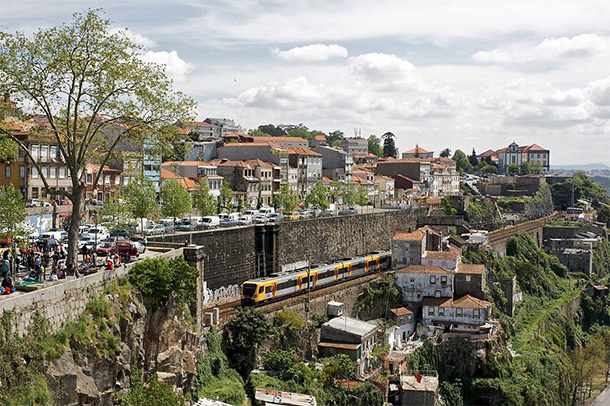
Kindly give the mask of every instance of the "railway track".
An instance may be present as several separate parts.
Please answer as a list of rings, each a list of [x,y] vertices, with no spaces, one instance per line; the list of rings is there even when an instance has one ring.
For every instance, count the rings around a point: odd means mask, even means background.
[[[360,284],[369,282],[377,278],[382,272],[362,275],[356,278],[344,282],[336,283],[332,285],[310,291],[310,300],[326,294],[332,293]],[[305,303],[307,296],[307,291],[286,297],[269,303],[255,307],[264,313],[271,313],[280,310],[285,307],[289,306],[293,306],[300,303]],[[221,327],[233,317],[241,305],[240,299],[215,306],[205,308],[203,312],[213,312],[214,308],[219,308],[219,326]]]

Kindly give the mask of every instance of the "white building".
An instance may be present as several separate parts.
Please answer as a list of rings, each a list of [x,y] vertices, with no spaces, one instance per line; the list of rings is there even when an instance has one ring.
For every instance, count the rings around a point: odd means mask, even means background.
[[[439,298],[427,297],[423,300],[422,307],[422,322],[424,325],[443,326],[450,330],[470,332],[478,332],[491,316],[492,308],[492,304],[488,302],[469,295],[465,295],[455,300],[451,298]]]
[[[397,324],[391,328],[388,333],[388,344],[393,348],[402,348],[404,344],[415,331],[416,327],[414,313],[409,308],[403,307],[398,307],[400,308],[391,309],[390,318]]]
[[[395,284],[400,287],[403,293],[403,302],[413,308],[413,304],[418,304],[427,297],[438,298],[451,298],[453,294],[454,272],[437,266],[411,265],[395,271]]]
[[[449,270],[456,270],[458,266],[461,262],[461,249],[451,245],[449,251],[426,251],[421,261],[421,264],[427,266],[437,266]]]

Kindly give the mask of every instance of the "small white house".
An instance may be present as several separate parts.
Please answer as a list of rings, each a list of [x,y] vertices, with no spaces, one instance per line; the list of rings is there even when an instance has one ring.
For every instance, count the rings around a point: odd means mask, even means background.
[[[402,348],[404,344],[415,331],[415,322],[414,313],[409,308],[403,307],[398,307],[400,308],[391,309],[390,317],[395,322],[395,326],[391,328],[388,334],[388,344],[393,348]]]
[[[403,302],[415,309],[412,304],[421,302],[425,297],[440,298],[451,298],[453,294],[454,272],[437,266],[411,265],[395,271],[395,284],[400,287],[403,293]]]
[[[478,332],[491,316],[492,308],[492,304],[488,302],[469,295],[465,295],[456,300],[441,298],[425,298],[422,304],[422,321],[423,325],[443,326],[449,330],[471,332]]]

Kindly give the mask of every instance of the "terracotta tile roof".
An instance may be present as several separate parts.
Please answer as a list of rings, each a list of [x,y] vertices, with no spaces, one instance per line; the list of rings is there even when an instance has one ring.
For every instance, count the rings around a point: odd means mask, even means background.
[[[167,161],[162,163],[162,166],[210,166],[210,164],[208,164],[202,161]]]
[[[395,273],[418,274],[453,274],[454,271],[446,270],[438,266],[414,265],[409,265],[409,266],[396,270]]]
[[[403,154],[405,153],[408,154],[416,154],[414,153],[423,154],[427,154],[431,152],[419,147],[418,147],[407,151],[404,151]]]
[[[323,177],[322,180],[323,183],[332,183],[332,179],[331,179],[327,177]]]
[[[487,272],[485,265],[481,264],[466,264],[462,263],[458,265],[457,271],[458,273],[471,274],[486,274]]]
[[[461,255],[460,253],[449,251],[427,251],[424,258],[429,259],[453,260],[457,260]]]
[[[492,305],[491,303],[477,298],[469,295],[465,295],[458,299],[454,300],[453,307],[470,308],[484,308],[488,307]]]
[[[426,231],[430,234],[437,235],[435,236],[441,237],[441,234],[438,232],[434,230],[428,226],[425,226],[418,229],[425,233]]]
[[[261,160],[257,158],[252,158],[254,159],[249,159],[245,161],[250,165],[254,167],[274,167],[274,165],[266,161]]]
[[[429,198],[426,200],[426,204],[430,205],[437,204],[442,204],[442,199],[440,198]]]
[[[199,121],[187,121],[183,123],[184,125],[202,127],[212,127],[212,125],[204,121],[203,122]]]
[[[323,135],[315,135],[313,138],[314,140],[319,141],[325,141],[327,140],[325,136]]]
[[[181,184],[187,191],[195,189],[198,187],[198,183],[194,180],[188,177],[182,177],[182,178],[180,181]]]
[[[413,313],[409,308],[405,307],[398,307],[400,308],[391,309],[391,312],[397,316],[407,315],[409,314],[413,314]]]
[[[218,168],[219,167],[239,167],[247,169],[254,169],[245,161],[236,161],[229,160],[222,162],[217,163]]]
[[[343,343],[335,342],[330,342],[320,341],[317,346],[328,348],[334,348],[345,349],[356,350],[360,344]]]
[[[548,152],[548,150],[536,144],[531,144],[533,145],[523,147],[522,151],[525,152]]]
[[[403,232],[398,232],[394,235],[392,239],[394,240],[403,241],[422,241],[425,236],[425,232],[423,232],[419,229],[417,230],[409,233]]]
[[[255,142],[237,143],[229,143],[222,146],[224,148],[248,148],[254,146],[262,146],[277,147],[281,147],[280,145],[273,142],[272,143],[271,137],[266,137],[271,139],[267,142],[259,141]]]
[[[175,174],[175,173],[163,168],[161,168],[161,178],[164,179],[168,180],[173,179],[180,180],[183,178],[179,175]]]
[[[421,181],[415,180],[412,179],[405,175],[401,174],[397,174],[396,177],[397,178],[401,178],[409,181],[415,184],[419,183],[423,183]]]
[[[425,297],[422,302],[422,306],[437,307],[452,307],[453,301],[451,298],[441,298]]]
[[[380,158],[380,161],[378,162],[383,163],[399,164],[404,163],[419,163],[423,161],[422,159],[418,158],[412,158],[392,159],[387,159],[382,162]]]
[[[285,147],[285,148],[288,152],[289,153],[301,155],[306,156],[311,156],[322,157],[322,154],[315,152],[308,148],[302,147]]]
[[[188,135],[190,132],[191,131],[181,128],[178,131],[178,133],[181,135]]]
[[[255,142],[274,141],[272,142],[286,142],[284,143],[292,142],[290,143],[297,142],[307,144],[308,144],[308,141],[300,137],[276,136],[278,137],[251,137],[254,141]]]

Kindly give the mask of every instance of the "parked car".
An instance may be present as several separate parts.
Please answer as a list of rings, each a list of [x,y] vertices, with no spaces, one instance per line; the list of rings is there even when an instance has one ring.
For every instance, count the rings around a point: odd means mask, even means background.
[[[191,231],[196,229],[197,227],[197,221],[193,219],[184,219],[178,224],[177,229],[180,231]]]
[[[320,217],[330,217],[335,215],[335,211],[331,209],[325,209],[320,213]]]
[[[111,255],[116,253],[116,244],[113,242],[105,242],[98,246],[98,247],[96,251],[99,256],[106,256]]]
[[[70,205],[74,204],[68,199],[56,199],[55,203],[59,206],[64,205]]]
[[[78,246],[79,250],[85,245],[90,249],[94,247],[95,245],[95,240],[91,235],[87,234],[79,236],[78,242]]]
[[[44,202],[40,199],[35,198],[33,199],[28,199],[26,202],[26,208],[29,207],[42,207],[44,206]]]
[[[268,220],[267,216],[261,213],[258,214],[252,217],[252,223],[255,224],[263,224],[268,222]]]
[[[171,233],[175,231],[176,226],[175,222],[173,218],[164,218],[159,221],[159,224],[163,225],[165,228],[165,232],[167,233]]]
[[[65,235],[67,238],[68,234],[67,231],[66,231],[62,229],[54,228],[52,228],[45,233],[46,234],[52,235],[57,241],[60,241]]]
[[[241,216],[238,221],[239,225],[247,225],[252,224],[252,217],[249,215],[244,214],[244,215]]]
[[[309,219],[314,217],[313,212],[310,210],[304,210],[299,213],[300,217],[300,219]]]
[[[135,233],[135,229],[132,227],[128,227],[130,228],[122,228],[113,230],[109,235],[111,237],[121,237],[128,238],[132,237]]]
[[[285,212],[287,213],[283,213],[283,218],[286,220],[298,220],[301,218],[299,212]]]
[[[350,215],[357,214],[357,208],[353,207],[349,207],[351,208],[342,209],[339,211],[339,215]]]
[[[144,233],[144,235],[157,235],[165,233],[165,228],[163,225],[159,224],[154,224],[156,225],[149,225],[149,227],[145,228]]]
[[[104,202],[100,200],[93,199],[89,201],[90,206],[91,205],[98,206],[103,206],[104,204]]]
[[[57,241],[53,235],[48,233],[42,233],[38,239],[37,244],[40,249],[43,249],[46,245],[50,250],[54,249],[57,244]]]
[[[210,229],[218,227],[220,224],[220,217],[218,216],[206,216],[201,219],[200,224],[200,228],[206,229]]]
[[[278,223],[282,221],[283,219],[283,214],[281,213],[271,213],[270,215],[269,213],[268,220],[269,222]]]
[[[261,207],[259,211],[260,214],[263,214],[267,216],[268,218],[271,214],[275,213],[275,209],[272,207]]]
[[[88,232],[93,238],[95,240],[96,238],[98,242],[103,240],[107,238],[109,235],[108,231],[105,227],[101,226],[96,227],[98,228],[94,227],[89,229]]]
[[[130,241],[123,241],[116,244],[119,255],[124,256],[124,255],[135,256],[139,256],[139,252],[137,247],[136,244]]]

